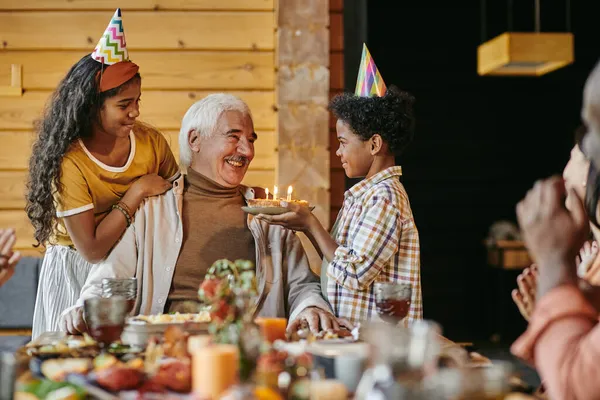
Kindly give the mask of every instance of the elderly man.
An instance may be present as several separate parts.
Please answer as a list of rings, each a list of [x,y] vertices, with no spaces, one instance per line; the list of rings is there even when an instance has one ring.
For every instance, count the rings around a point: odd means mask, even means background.
[[[82,291],[76,306],[63,312],[61,325],[63,330],[74,333],[85,330],[82,308],[84,299],[101,295],[101,282],[103,278],[115,277],[120,278],[136,276],[138,280],[138,295],[134,311],[140,314],[155,314],[180,310],[189,301],[196,301],[199,287],[208,269],[214,261],[225,258],[255,260],[259,292],[259,316],[287,317],[290,322],[288,329],[295,329],[302,320],[306,320],[313,331],[339,327],[321,293],[318,277],[312,273],[300,241],[293,231],[262,222],[244,213],[245,198],[254,196],[253,189],[242,186],[241,183],[254,156],[254,143],[257,139],[250,111],[246,104],[235,96],[224,94],[212,94],[192,105],[184,117],[179,138],[181,167],[187,169],[187,175],[174,182],[173,189],[161,196],[147,199],[137,212],[134,221],[104,262],[94,267]]]
[[[537,183],[517,207],[517,215],[527,245],[538,265],[539,273],[537,284],[537,302],[526,333],[517,340],[512,348],[513,353],[523,358],[534,362],[547,388],[550,399],[598,399],[600,391],[600,367],[597,362],[600,357],[600,326],[598,322],[598,312],[594,307],[598,299],[591,298],[579,288],[575,257],[588,235],[589,224],[588,215],[597,216],[591,220],[598,220],[598,203],[589,201],[587,214],[582,201],[572,188],[573,206],[570,211],[564,207],[567,189],[561,178],[555,177]],[[589,130],[583,142],[583,151],[591,160],[597,171],[600,166],[600,64],[598,64],[588,79],[585,89],[582,117]]]

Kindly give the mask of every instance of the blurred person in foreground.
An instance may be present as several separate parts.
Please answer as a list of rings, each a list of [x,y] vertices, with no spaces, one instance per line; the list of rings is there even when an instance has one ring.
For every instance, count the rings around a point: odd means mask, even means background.
[[[597,361],[600,357],[600,328],[598,321],[597,301],[580,288],[575,259],[581,247],[588,238],[590,220],[597,225],[599,211],[596,203],[589,201],[587,192],[585,202],[572,187],[568,187],[560,176],[537,182],[517,206],[517,216],[527,247],[538,264],[537,291],[537,302],[527,330],[512,346],[511,351],[516,355],[534,363],[547,389],[550,398],[565,400],[572,399],[597,399],[600,391],[600,366]],[[598,64],[588,78],[584,91],[582,117],[589,131],[582,143],[582,151],[590,159],[592,168],[600,168],[600,64]],[[572,200],[569,211],[565,205],[567,193]],[[593,287],[586,292],[595,292]]]

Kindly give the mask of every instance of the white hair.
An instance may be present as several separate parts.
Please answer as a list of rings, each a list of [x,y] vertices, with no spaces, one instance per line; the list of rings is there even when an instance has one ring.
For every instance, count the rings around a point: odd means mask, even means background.
[[[217,93],[211,94],[193,104],[184,115],[179,135],[180,159],[180,167],[184,168],[188,168],[191,163],[192,157],[192,151],[189,145],[188,136],[190,131],[195,130],[199,134],[201,138],[210,138],[214,133],[215,128],[219,118],[223,112],[230,111],[238,111],[253,118],[247,104],[242,100],[234,95],[223,93]]]

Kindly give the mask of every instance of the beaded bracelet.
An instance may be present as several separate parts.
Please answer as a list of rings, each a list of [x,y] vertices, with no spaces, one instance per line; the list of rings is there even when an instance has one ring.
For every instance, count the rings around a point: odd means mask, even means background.
[[[122,201],[118,201],[117,204],[121,206],[129,215],[132,222],[133,222],[134,216],[134,215],[131,211],[131,210],[127,205],[127,204]]]
[[[112,206],[112,209],[116,209],[120,211],[125,217],[127,226],[128,228],[131,224],[131,218],[128,212],[122,207],[117,203]]]

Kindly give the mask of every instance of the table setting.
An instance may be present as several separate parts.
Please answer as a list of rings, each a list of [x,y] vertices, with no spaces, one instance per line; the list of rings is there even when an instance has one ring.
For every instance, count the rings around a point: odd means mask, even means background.
[[[84,310],[88,331],[79,337],[59,332],[48,332],[23,347],[14,355],[14,399],[151,399],[158,398],[203,400],[224,399],[397,399],[477,399],[526,398],[512,396],[511,391],[532,391],[515,382],[510,364],[465,351],[464,347],[442,336],[440,326],[432,321],[417,321],[410,325],[405,323],[410,297],[410,285],[376,283],[377,311],[381,320],[360,324],[350,329],[328,330],[314,334],[305,325],[291,335],[286,332],[287,319],[256,317],[256,280],[253,262],[218,260],[210,269],[198,292],[200,304],[196,312],[137,316],[130,315],[135,294],[136,281],[103,281],[103,297],[85,300]]]

